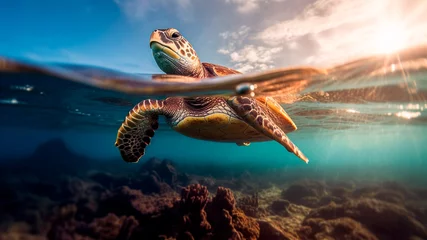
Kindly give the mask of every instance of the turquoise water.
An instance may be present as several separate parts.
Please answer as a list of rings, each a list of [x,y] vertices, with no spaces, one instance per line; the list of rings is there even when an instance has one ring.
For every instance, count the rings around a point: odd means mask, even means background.
[[[313,77],[314,84],[303,89],[280,95],[280,85],[272,80],[259,83],[258,95],[268,95],[272,92],[263,92],[263,88],[274,87],[273,97],[280,102],[300,129],[288,135],[312,161],[307,165],[288,153],[276,142],[254,143],[248,147],[239,147],[234,144],[204,141],[192,139],[172,131],[161,116],[160,121],[161,125],[147,151],[145,159],[152,157],[169,158],[179,161],[216,163],[220,164],[237,163],[282,167],[287,166],[307,168],[318,168],[325,172],[327,168],[357,166],[368,169],[383,166],[391,169],[405,167],[419,169],[425,166],[424,155],[426,113],[427,103],[425,99],[426,76],[421,69],[403,69],[408,76],[396,74],[381,74],[372,78],[362,71],[361,75],[346,79],[316,83]],[[127,113],[135,104],[144,99],[165,99],[168,95],[162,93],[153,95],[135,94],[89,86],[53,76],[28,72],[17,73],[3,72],[2,77],[1,105],[4,114],[1,120],[6,136],[16,136],[8,139],[1,146],[4,156],[27,156],[41,142],[53,137],[60,137],[75,151],[94,158],[120,158],[119,154],[114,145],[117,130]],[[124,77],[134,78],[138,84],[152,81],[149,74],[128,75],[124,73],[90,66],[45,64],[44,67],[63,66],[61,69],[53,68],[54,73],[66,70],[67,77],[70,73],[115,78],[120,80]],[[282,90],[290,89],[299,82],[294,81],[287,85],[284,79]],[[408,61],[423,59],[419,49],[416,56],[408,57]],[[378,71],[378,67],[374,61],[372,72]],[[346,72],[356,71],[358,67],[354,67]],[[293,99],[287,100],[286,95],[292,95]],[[135,88],[146,89],[145,84]],[[194,89],[186,92],[195,95]],[[208,89],[200,95],[211,93]],[[185,96],[185,92],[173,94]],[[402,157],[412,161],[401,161]],[[308,81],[302,78],[300,82]]]
[[[55,65],[44,63],[31,63],[24,61],[26,68],[4,59],[0,73],[1,151],[0,162],[5,166],[14,165],[14,170],[40,164],[41,170],[65,156],[56,152],[61,144],[47,145],[37,158],[32,158],[41,145],[54,139],[60,139],[68,150],[61,150],[62,154],[71,156],[67,163],[80,171],[98,170],[109,164],[116,166],[114,170],[126,175],[138,169],[151,158],[170,159],[192,176],[220,178],[225,181],[233,179],[245,172],[251,174],[252,178],[244,179],[249,182],[254,178],[264,178],[282,188],[302,179],[313,179],[317,181],[349,181],[375,184],[387,181],[394,181],[407,187],[425,187],[427,183],[427,84],[426,51],[412,51],[412,55],[404,51],[397,69],[395,64],[381,65],[383,59],[372,59],[355,64],[329,69],[328,75],[312,75],[302,78],[288,78],[285,69],[283,75],[257,82],[250,78],[255,75],[246,75],[205,81],[217,81],[215,89],[201,83],[190,84],[173,93],[174,84],[166,93],[156,89],[167,89],[169,82],[162,81],[151,90],[151,95],[147,94],[152,74],[130,74],[85,66]],[[272,96],[279,100],[299,129],[287,135],[311,161],[307,165],[276,142],[253,143],[247,147],[241,147],[231,143],[219,143],[192,139],[172,131],[163,119],[142,160],[136,164],[125,164],[114,144],[118,128],[133,105],[146,98],[161,99],[170,95],[238,94],[238,84],[258,84],[254,94]],[[78,166],[79,161],[76,156],[96,162],[95,167]],[[120,84],[102,85],[105,79],[119,79]],[[60,166],[42,174],[59,174],[63,170]],[[142,92],[133,94],[121,86],[129,86]],[[5,185],[10,184],[6,176],[3,180]],[[423,217],[417,217],[418,221],[425,224]],[[38,174],[30,169],[28,175]],[[412,234],[423,238],[421,233]],[[237,193],[244,190],[231,189]],[[394,70],[386,72],[392,65]],[[31,163],[25,162],[30,157]]]

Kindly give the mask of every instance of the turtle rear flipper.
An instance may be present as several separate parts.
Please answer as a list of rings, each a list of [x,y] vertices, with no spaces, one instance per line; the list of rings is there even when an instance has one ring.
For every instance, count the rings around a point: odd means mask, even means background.
[[[236,142],[236,145],[241,146],[249,146],[250,144],[250,142]]]
[[[237,97],[233,97],[228,100],[229,104],[241,118],[254,128],[268,137],[278,142],[285,147],[288,151],[293,153],[302,160],[308,164],[308,159],[292,142],[287,136],[283,130],[267,115],[266,109],[260,106],[257,101],[253,98],[238,96]]]
[[[291,132],[297,130],[297,126],[296,125],[286,112],[279,103],[278,103],[271,97],[257,96],[259,97],[255,97],[256,101],[263,104],[267,109],[268,112],[269,110],[272,114],[269,115],[272,120],[276,123],[276,125],[286,133]]]
[[[155,131],[158,127],[158,115],[163,114],[162,107],[163,109],[163,101],[162,101],[148,99],[136,104],[126,117],[120,128],[119,128],[116,140],[115,145],[120,151],[120,153],[124,161],[135,163],[145,154],[145,149],[150,143]]]

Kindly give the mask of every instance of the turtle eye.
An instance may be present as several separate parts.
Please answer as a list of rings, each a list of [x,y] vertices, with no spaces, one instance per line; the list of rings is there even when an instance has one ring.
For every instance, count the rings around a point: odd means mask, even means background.
[[[182,35],[178,32],[175,32],[170,36],[173,38],[178,38]]]

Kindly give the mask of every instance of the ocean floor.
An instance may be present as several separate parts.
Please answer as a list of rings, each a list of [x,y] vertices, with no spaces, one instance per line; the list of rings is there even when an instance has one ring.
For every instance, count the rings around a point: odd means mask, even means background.
[[[276,174],[272,172],[258,173],[243,169],[215,166],[179,165],[172,160],[151,158],[138,164],[126,164],[120,159],[105,161],[92,160],[70,152],[61,140],[52,140],[40,146],[33,155],[25,159],[1,161],[0,239],[198,239],[373,239],[427,239],[427,189],[393,181],[375,181],[321,177],[307,174]]]

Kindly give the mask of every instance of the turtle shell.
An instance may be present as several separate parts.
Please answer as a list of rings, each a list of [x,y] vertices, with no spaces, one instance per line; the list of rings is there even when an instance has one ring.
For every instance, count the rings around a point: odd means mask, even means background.
[[[222,111],[210,111],[213,109],[205,109],[205,114],[189,114],[174,126],[174,130],[182,134],[193,138],[213,141],[226,142],[250,142],[267,141],[271,139],[257,130],[237,115],[230,109],[228,105],[222,106]],[[291,132],[296,130],[296,125],[281,106],[272,98],[268,97],[256,97],[257,103],[264,114],[261,114],[274,123],[286,133]]]
[[[241,74],[241,72],[235,70],[227,67],[210,63],[202,63],[203,67],[206,69],[210,76],[223,76],[235,74]]]
[[[189,116],[180,121],[173,129],[178,132],[189,137],[198,139],[222,142],[247,142],[266,141],[271,140],[263,134],[259,132],[242,120],[240,119],[225,113],[215,113],[204,116]]]

